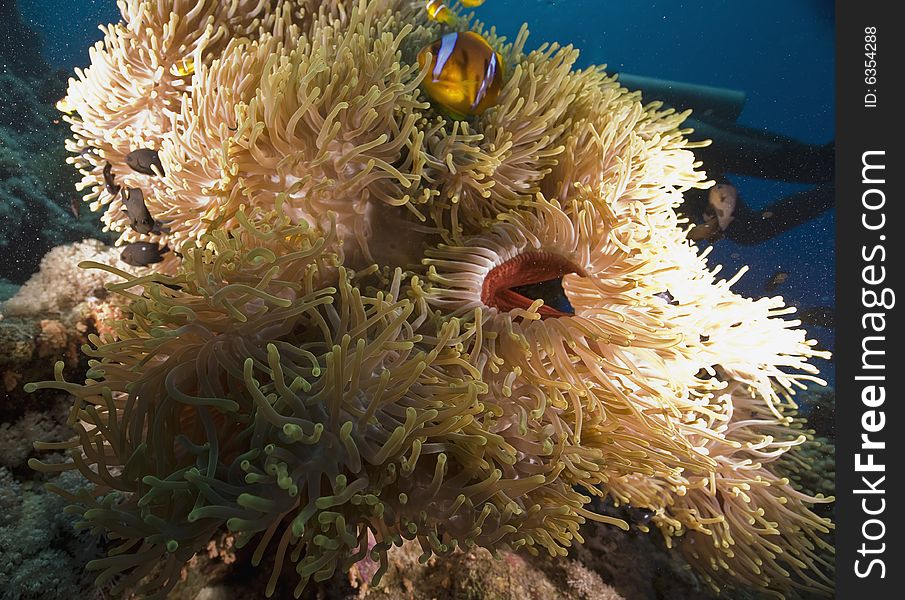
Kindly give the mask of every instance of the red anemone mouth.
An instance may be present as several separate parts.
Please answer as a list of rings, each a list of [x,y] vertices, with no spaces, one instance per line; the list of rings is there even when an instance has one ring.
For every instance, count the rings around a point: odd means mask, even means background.
[[[528,309],[537,299],[524,294],[516,288],[557,280],[570,273],[581,273],[581,269],[565,258],[548,252],[533,252],[521,254],[495,267],[485,276],[481,291],[481,300],[484,305],[506,312],[516,309]],[[553,307],[546,301],[539,307],[538,312],[542,319],[569,316],[573,313],[563,312]]]

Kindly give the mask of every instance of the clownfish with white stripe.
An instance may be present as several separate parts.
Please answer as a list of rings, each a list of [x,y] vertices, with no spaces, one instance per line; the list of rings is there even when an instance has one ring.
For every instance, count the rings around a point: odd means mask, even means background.
[[[425,8],[429,18],[432,20],[451,26],[455,24],[457,19],[453,11],[446,6],[442,0],[427,0]]]
[[[481,113],[496,102],[502,87],[503,73],[503,63],[501,57],[482,36],[474,32],[450,32],[421,50],[418,55],[419,65],[424,68],[430,55],[430,69],[422,84],[423,89],[434,102],[448,111],[453,118],[461,119]]]

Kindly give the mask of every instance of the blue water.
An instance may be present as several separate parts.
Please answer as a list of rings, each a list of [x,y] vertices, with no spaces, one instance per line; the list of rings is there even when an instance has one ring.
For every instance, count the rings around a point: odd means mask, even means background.
[[[834,14],[831,0],[701,0],[694,2],[667,0],[641,2],[592,0],[489,0],[475,12],[483,22],[495,24],[499,32],[513,38],[522,22],[527,22],[531,31],[530,47],[549,40],[574,45],[582,50],[579,66],[605,63],[614,71],[737,89],[748,94],[740,124],[767,129],[811,143],[822,144],[834,139]],[[787,301],[803,308],[834,305],[834,210],[758,246],[738,246],[725,239],[716,244],[711,262],[724,264],[724,273],[730,274],[746,263],[751,270],[734,288],[745,295],[764,295],[763,283],[779,269],[791,275],[779,291]],[[20,0],[23,16],[45,36],[47,60],[67,70],[88,64],[88,47],[102,36],[96,24],[120,20],[114,0]],[[731,178],[750,207],[759,208],[803,187],[735,176]],[[823,348],[833,349],[833,331],[821,328],[810,329]],[[822,361],[823,375],[833,382],[833,366]]]

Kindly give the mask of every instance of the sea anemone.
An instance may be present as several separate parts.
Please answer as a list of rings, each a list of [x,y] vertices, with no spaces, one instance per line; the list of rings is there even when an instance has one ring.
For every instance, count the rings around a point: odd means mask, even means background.
[[[126,166],[125,158],[132,150],[143,148],[158,150],[172,130],[172,115],[178,114],[185,95],[191,88],[192,78],[173,68],[186,59],[199,65],[218,54],[231,38],[257,35],[277,18],[266,1],[244,0],[224,4],[215,0],[192,2],[185,0],[154,0],[147,2],[126,2],[121,5],[123,22],[102,27],[105,37],[90,50],[91,65],[87,70],[76,69],[76,77],[70,78],[68,93],[63,102],[68,114],[64,118],[71,126],[74,135],[67,143],[67,149],[75,155],[68,160],[78,168],[82,176],[78,189],[87,191],[83,199],[91,204],[92,210],[103,210],[102,220],[107,229],[120,232],[120,242],[139,241],[168,242],[161,231],[142,237],[128,227],[128,218],[119,194],[119,189],[134,188],[143,190],[146,202],[155,216],[163,211],[162,200],[164,189],[156,177],[134,172]],[[104,168],[108,165],[118,188],[105,185]]]
[[[93,561],[88,567],[102,570],[99,585],[124,572],[115,589],[139,585],[138,592],[165,591],[177,582],[180,567],[223,526],[237,534],[240,546],[257,539],[256,563],[273,540],[278,552],[268,591],[272,593],[284,561],[291,560],[301,578],[298,593],[309,579],[321,580],[365,557],[369,532],[378,541],[373,552],[387,568],[386,549],[404,539],[419,539],[426,553],[444,554],[470,545],[541,548],[562,553],[587,515],[600,518],[581,507],[588,499],[572,490],[551,437],[552,424],[518,441],[511,436],[516,415],[479,400],[487,388],[463,351],[458,321],[437,322],[422,301],[401,298],[402,273],[398,269],[384,291],[362,292],[351,275],[324,251],[330,241],[281,216],[271,228],[256,228],[239,212],[240,227],[229,235],[206,234],[198,247],[185,246],[180,274],[136,277],[101,264],[85,264],[117,273],[126,280],[109,288],[132,297],[131,316],[117,324],[117,336],[93,337],[89,378],[83,386],[58,380],[29,386],[63,389],[78,398],[71,417],[78,435],[73,441],[40,445],[46,449],[71,449],[74,462],[65,465],[31,464],[43,470],[79,469],[96,485],[94,493],[70,498],[85,505],[84,518],[120,543],[108,558]],[[578,447],[569,456],[578,465],[583,451]]]
[[[647,477],[627,476],[611,490],[616,501],[652,510],[651,524],[662,533],[669,547],[676,546],[692,563],[700,567],[700,575],[718,593],[740,581],[778,598],[794,596],[797,592],[832,595],[832,546],[827,538],[833,526],[830,520],[815,513],[811,506],[833,501],[821,494],[810,496],[793,488],[782,464],[799,451],[807,436],[790,400],[774,397],[766,400],[746,385],[732,381],[719,393],[725,398],[726,418],[715,428],[717,435],[698,440],[717,465],[708,476],[691,476],[684,480],[683,494],[674,493],[674,484]]]
[[[473,546],[564,555],[588,518],[628,529],[628,523],[593,510],[592,499],[650,510],[651,522],[715,586],[749,585],[779,594],[831,590],[830,522],[809,511],[815,499],[793,489],[778,462],[806,440],[791,400],[795,390],[820,381],[808,359],[821,355],[778,298],[746,299],[729,290],[738,276],[722,281],[691,242],[675,211],[688,188],[710,186],[680,125],[688,115],[646,104],[598,67],[575,72],[576,50],[551,45],[525,52],[526,30],[511,45],[463,19],[457,25],[483,35],[507,65],[496,104],[466,120],[453,118],[423,93],[417,55],[443,31],[415,4],[400,1],[211,3],[123,2],[124,25],[110,26],[87,71],[70,85],[74,151],[93,205],[125,240],[151,240],[173,249],[155,273],[139,276],[94,263],[125,281],[107,286],[130,302],[113,335],[94,336],[87,351],[93,359],[83,385],[57,379],[29,386],[63,389],[77,397],[70,420],[77,437],[41,447],[68,450],[71,463],[31,465],[44,470],[80,470],[95,488],[77,497],[85,522],[120,543],[92,564],[101,580],[161,596],[175,584],[181,566],[225,526],[242,545],[256,543],[255,564],[273,547],[272,594],[285,563],[295,566],[301,589],[367,557],[387,568],[389,547],[416,538],[426,558]],[[140,186],[158,230],[138,235],[110,192],[118,186]],[[137,146],[155,149],[163,169],[127,173],[123,157]],[[110,103],[98,90],[114,85],[118,100]]]
[[[467,322],[476,333],[472,351],[486,378],[504,398],[515,395],[520,403],[539,415],[551,410],[567,422],[568,438],[581,448],[597,448],[596,464],[590,469],[603,484],[613,475],[637,472],[676,474],[687,468],[706,468],[708,460],[678,436],[670,408],[682,408],[679,373],[644,373],[637,365],[681,360],[681,330],[669,331],[658,309],[640,306],[635,298],[638,278],[644,278],[646,265],[630,260],[626,250],[609,241],[613,223],[589,202],[574,202],[567,212],[540,198],[533,211],[503,214],[487,234],[471,239],[462,247],[442,246],[427,252],[428,301],[449,318]],[[559,279],[572,315],[546,305],[542,296],[534,299],[518,292],[518,286]]]

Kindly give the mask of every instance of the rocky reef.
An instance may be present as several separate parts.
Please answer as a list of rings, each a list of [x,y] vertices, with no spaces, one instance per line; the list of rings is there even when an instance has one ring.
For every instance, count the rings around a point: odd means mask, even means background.
[[[68,436],[68,420],[73,398],[64,393],[25,394],[23,384],[50,376],[51,363],[58,362],[66,372],[77,373],[88,367],[80,348],[92,335],[104,330],[103,322],[120,314],[120,304],[109,301],[103,286],[111,277],[89,273],[77,266],[81,260],[98,259],[117,263],[117,251],[96,240],[87,240],[51,249],[40,261],[40,269],[0,307],[0,490],[0,599],[9,600],[84,598],[103,598],[105,591],[94,587],[92,577],[85,574],[85,562],[103,555],[107,544],[101,535],[76,527],[79,517],[64,510],[70,502],[45,487],[74,493],[89,483],[77,473],[40,474],[27,467],[28,459],[41,456],[60,463],[66,459],[62,453],[48,455],[35,449],[35,445]]]

